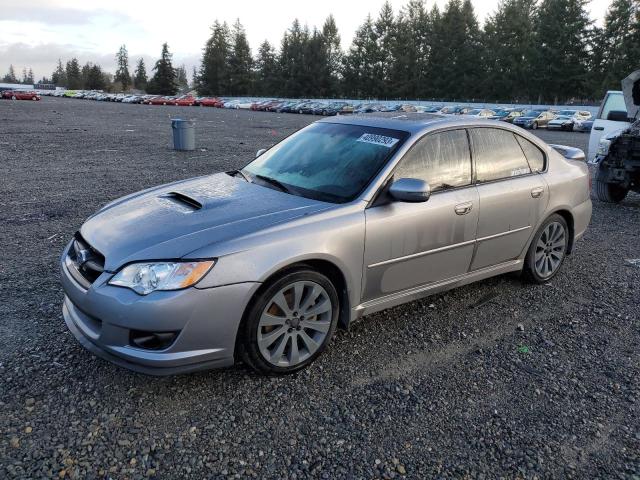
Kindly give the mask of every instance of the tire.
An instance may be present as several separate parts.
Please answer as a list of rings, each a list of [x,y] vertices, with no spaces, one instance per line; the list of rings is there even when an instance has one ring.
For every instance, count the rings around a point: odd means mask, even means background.
[[[13,100],[17,100],[17,97],[14,95],[12,95],[11,98]]]
[[[267,375],[278,375],[294,373],[307,367],[322,353],[331,339],[337,326],[339,310],[339,300],[335,287],[327,277],[306,267],[302,267],[287,272],[271,281],[253,300],[247,310],[239,333],[238,344],[241,359],[259,373]],[[316,315],[304,317],[303,313],[316,310]]]
[[[37,101],[37,97],[33,96],[32,99],[32,101]]]
[[[557,214],[551,214],[542,224],[534,236],[528,250],[525,258],[523,271],[525,279],[533,283],[542,284],[551,280],[559,271],[566,257],[570,238],[570,231],[564,218]]]
[[[606,178],[602,170],[602,166],[598,166],[595,173],[594,184],[594,188],[597,199],[603,202],[612,203],[619,203],[625,198],[628,193],[628,190],[615,184],[608,183],[602,179]]]
[[[538,129],[538,125],[537,122],[534,122],[532,125],[532,130],[536,130]]]

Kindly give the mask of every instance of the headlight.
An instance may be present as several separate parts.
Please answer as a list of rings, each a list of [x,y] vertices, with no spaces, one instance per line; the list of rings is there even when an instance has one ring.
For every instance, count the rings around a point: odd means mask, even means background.
[[[115,275],[108,283],[112,285],[130,288],[140,295],[146,295],[157,290],[176,290],[188,287],[198,282],[215,264],[214,259],[209,261],[152,263],[137,263],[128,265]]]
[[[599,142],[597,150],[597,155],[601,155],[604,156],[608,155],[610,146],[611,145],[611,141],[607,139],[601,139]]]

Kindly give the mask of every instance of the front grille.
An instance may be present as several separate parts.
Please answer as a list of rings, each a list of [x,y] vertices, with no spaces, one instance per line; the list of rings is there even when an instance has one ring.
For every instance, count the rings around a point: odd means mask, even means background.
[[[76,233],[68,255],[72,265],[82,277],[91,285],[101,274],[104,271],[105,257],[88,244],[79,233]]]

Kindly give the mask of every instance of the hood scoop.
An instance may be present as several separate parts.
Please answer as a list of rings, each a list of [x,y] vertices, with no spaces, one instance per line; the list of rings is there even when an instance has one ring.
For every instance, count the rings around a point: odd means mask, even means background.
[[[166,194],[161,195],[161,197],[172,201],[189,208],[192,210],[199,210],[203,208],[202,203],[195,199],[183,193],[177,192],[170,192]]]

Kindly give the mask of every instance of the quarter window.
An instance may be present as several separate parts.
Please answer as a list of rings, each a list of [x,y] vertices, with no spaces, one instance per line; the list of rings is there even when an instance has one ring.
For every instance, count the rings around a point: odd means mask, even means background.
[[[539,172],[544,171],[545,167],[545,158],[543,152],[536,146],[528,140],[516,134],[515,136],[523,151],[531,169],[534,172]]]
[[[433,191],[467,185],[471,184],[471,162],[467,135],[465,130],[453,130],[429,135],[422,139],[405,155],[395,173],[395,178],[415,178],[427,181]]]
[[[506,130],[491,128],[477,128],[470,130],[473,153],[475,161],[477,182],[484,182],[514,177],[531,173],[527,160],[514,134]]]

